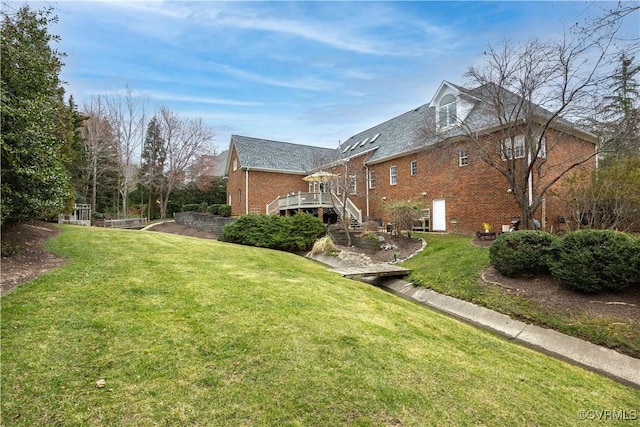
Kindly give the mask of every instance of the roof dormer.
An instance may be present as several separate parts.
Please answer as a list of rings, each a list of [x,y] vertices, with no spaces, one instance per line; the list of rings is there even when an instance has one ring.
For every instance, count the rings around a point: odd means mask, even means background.
[[[436,125],[439,130],[446,130],[462,123],[465,119],[471,110],[479,100],[467,93],[467,91],[446,81],[443,81],[437,91],[429,106],[435,108],[436,112]]]

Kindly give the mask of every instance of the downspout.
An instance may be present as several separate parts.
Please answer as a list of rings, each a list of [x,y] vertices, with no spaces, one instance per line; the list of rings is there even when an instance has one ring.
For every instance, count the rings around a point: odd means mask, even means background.
[[[528,174],[528,191],[529,207],[531,207],[533,203],[532,184],[532,174],[531,170],[532,158],[531,152],[529,150],[528,157],[528,166],[527,170]]]
[[[369,169],[367,165],[365,165],[365,169],[366,173],[365,175],[366,203],[366,218],[371,221],[369,209]]]
[[[248,166],[245,170],[245,214],[248,215],[249,211],[249,170]]]

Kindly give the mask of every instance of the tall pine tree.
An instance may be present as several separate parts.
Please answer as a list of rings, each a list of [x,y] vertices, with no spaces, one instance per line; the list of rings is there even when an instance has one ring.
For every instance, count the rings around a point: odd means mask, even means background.
[[[159,199],[163,189],[164,179],[164,165],[166,158],[166,148],[164,140],[162,139],[160,127],[156,116],[151,119],[148,125],[142,153],[141,178],[141,182],[146,186],[148,194],[148,215],[149,219],[155,217],[159,212],[159,207],[155,201]]]
[[[604,135],[603,139],[606,144],[605,150],[609,155],[606,163],[612,161],[614,157],[640,156],[640,84],[635,80],[640,71],[640,65],[634,62],[634,57],[628,58],[624,52],[620,56],[620,64],[611,78],[609,89],[613,94],[605,97],[605,105],[602,112],[604,122],[602,126]]]

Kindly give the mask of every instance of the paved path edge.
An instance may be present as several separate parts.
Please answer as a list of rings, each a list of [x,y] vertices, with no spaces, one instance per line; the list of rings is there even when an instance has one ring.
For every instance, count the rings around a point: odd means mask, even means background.
[[[381,288],[402,297],[493,332],[529,347],[596,372],[629,386],[640,389],[640,360],[592,343],[554,331],[513,319],[508,316],[466,301],[443,295],[428,289],[416,286],[400,279],[388,278],[378,278],[362,281]]]

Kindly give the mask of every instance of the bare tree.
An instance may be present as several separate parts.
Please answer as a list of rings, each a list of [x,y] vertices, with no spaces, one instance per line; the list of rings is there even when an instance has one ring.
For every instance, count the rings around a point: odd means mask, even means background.
[[[160,203],[161,209],[160,215],[162,219],[166,217],[169,200],[171,194],[178,184],[184,181],[187,168],[199,155],[213,151],[212,143],[215,135],[212,129],[205,125],[201,119],[187,119],[179,117],[176,113],[171,112],[168,108],[162,106],[157,115],[161,138],[165,144],[166,157],[165,162],[165,186],[161,191]]]
[[[407,231],[407,236],[411,239],[414,222],[418,220],[421,216],[424,208],[423,203],[410,201],[400,201],[390,204],[386,209],[390,214],[393,222],[394,232],[396,238],[400,236],[403,230]]]
[[[143,141],[146,124],[145,105],[144,101],[133,97],[131,89],[127,85],[125,94],[114,95],[106,98],[107,116],[118,144],[119,162],[119,190],[122,197],[122,210],[125,218],[128,214],[127,200],[129,193],[135,189],[135,183],[137,175],[137,166],[136,161]]]
[[[471,67],[466,74],[469,79],[481,88],[487,114],[492,117],[497,126],[489,132],[481,133],[471,124],[463,124],[467,139],[474,142],[480,158],[504,177],[521,211],[521,220],[524,227],[533,228],[533,214],[541,205],[548,190],[566,174],[593,159],[597,154],[597,150],[582,155],[577,153],[565,162],[553,161],[553,152],[577,134],[589,138],[585,132],[580,133],[572,123],[578,121],[585,116],[584,106],[589,104],[590,98],[607,77],[602,71],[606,63],[613,41],[613,33],[604,31],[601,35],[579,33],[577,37],[564,39],[558,42],[547,42],[531,41],[522,45],[510,45],[506,41],[500,50],[490,46],[485,54],[487,61],[483,67]]]
[[[110,157],[117,158],[117,145],[114,139],[112,128],[106,116],[106,106],[102,97],[96,96],[91,99],[90,102],[83,105],[83,112],[88,117],[84,122],[81,131],[85,145],[85,152],[87,156],[87,162],[89,169],[88,174],[91,180],[91,202],[93,209],[97,209],[97,201],[98,181],[106,174],[111,171],[111,166]]]

